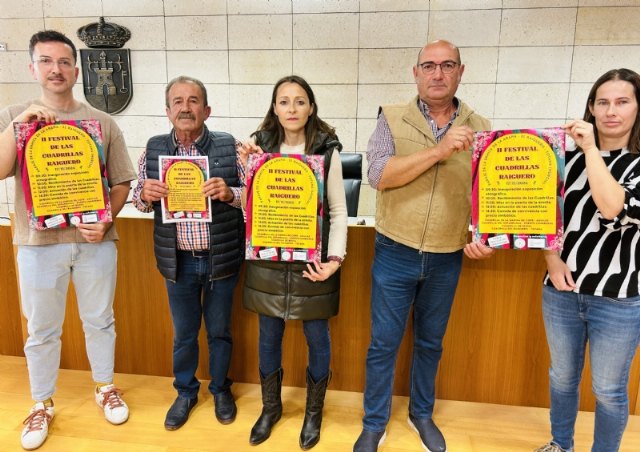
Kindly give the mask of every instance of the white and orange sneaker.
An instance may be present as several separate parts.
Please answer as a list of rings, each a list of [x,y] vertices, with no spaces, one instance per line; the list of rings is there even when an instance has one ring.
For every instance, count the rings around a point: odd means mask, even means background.
[[[110,384],[97,389],[95,395],[96,402],[101,409],[103,409],[106,420],[111,423],[116,425],[121,424],[127,421],[129,416],[129,409],[127,405],[121,398],[122,392],[112,384]]]
[[[48,435],[48,431],[49,425],[52,421],[54,416],[54,410],[53,406],[47,407],[42,402],[38,402],[32,407],[29,416],[22,422],[25,426],[22,432],[21,441],[22,447],[26,450],[31,450],[39,448],[45,441]]]

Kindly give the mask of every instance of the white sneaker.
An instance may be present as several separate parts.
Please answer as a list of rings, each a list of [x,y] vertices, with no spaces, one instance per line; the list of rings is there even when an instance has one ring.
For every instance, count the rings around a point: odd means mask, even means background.
[[[42,402],[38,402],[32,407],[29,416],[22,422],[25,426],[22,432],[21,441],[22,447],[27,450],[31,450],[39,448],[44,442],[48,435],[48,428],[54,416],[54,410],[53,406],[47,408]]]
[[[129,409],[127,405],[121,398],[122,392],[112,384],[101,387],[95,394],[96,404],[103,409],[106,420],[115,425],[121,424],[127,421],[129,416]]]

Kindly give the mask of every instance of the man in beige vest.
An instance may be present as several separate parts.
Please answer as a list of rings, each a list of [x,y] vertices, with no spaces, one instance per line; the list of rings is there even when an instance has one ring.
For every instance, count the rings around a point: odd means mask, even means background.
[[[442,344],[461,268],[463,251],[471,258],[487,258],[493,251],[478,244],[466,244],[470,214],[471,152],[474,131],[490,129],[490,123],[455,96],[465,68],[461,61],[458,48],[447,41],[434,41],[420,50],[413,73],[419,94],[406,104],[381,107],[375,131],[368,144],[368,176],[371,186],[377,189],[376,235],[375,254],[372,270],[371,340],[367,355],[363,429],[354,447],[355,452],[375,451],[384,440],[390,413],[395,361],[410,312],[413,306],[414,345],[410,387],[409,424],[418,433],[424,449],[433,452],[446,451],[445,439],[432,419],[435,396],[435,378],[442,351]]]

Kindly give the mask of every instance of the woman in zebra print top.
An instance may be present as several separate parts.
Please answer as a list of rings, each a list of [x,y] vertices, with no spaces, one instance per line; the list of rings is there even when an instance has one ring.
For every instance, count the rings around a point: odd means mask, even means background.
[[[589,95],[583,120],[570,121],[563,127],[578,147],[566,153],[564,214],[565,224],[563,252],[544,252],[548,270],[543,287],[543,313],[547,338],[551,355],[550,381],[552,441],[538,450],[546,452],[572,451],[574,427],[579,405],[579,388],[587,343],[589,347],[593,387],[596,398],[595,428],[592,452],[618,451],[629,413],[627,390],[630,366],[640,339],[640,120],[638,106],[640,102],[640,76],[629,68],[608,71],[596,81]]]

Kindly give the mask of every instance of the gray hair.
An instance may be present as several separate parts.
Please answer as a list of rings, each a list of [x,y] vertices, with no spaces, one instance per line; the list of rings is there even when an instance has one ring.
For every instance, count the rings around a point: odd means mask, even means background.
[[[204,104],[206,106],[208,106],[208,102],[207,91],[204,85],[200,80],[187,76],[178,76],[169,82],[165,89],[165,102],[167,107],[169,107],[169,92],[172,86],[179,83],[191,83],[197,85],[200,89],[203,96]]]

